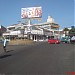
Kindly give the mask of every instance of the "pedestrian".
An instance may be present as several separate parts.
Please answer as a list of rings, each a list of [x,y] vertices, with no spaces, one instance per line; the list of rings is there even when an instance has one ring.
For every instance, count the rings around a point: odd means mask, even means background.
[[[5,36],[4,38],[3,45],[4,52],[7,52],[6,49],[7,40]]]

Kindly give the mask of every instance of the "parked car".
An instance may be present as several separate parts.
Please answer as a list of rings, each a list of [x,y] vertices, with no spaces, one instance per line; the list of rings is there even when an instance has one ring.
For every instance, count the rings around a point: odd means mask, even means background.
[[[70,43],[70,38],[63,37],[62,39],[61,37],[61,43]]]
[[[0,44],[2,41],[3,40],[0,40]]]
[[[0,39],[0,43],[2,43],[4,41]]]
[[[48,43],[53,44],[59,44],[60,42],[60,40],[56,39],[48,39]]]
[[[70,41],[71,43],[75,43],[75,36],[73,36]]]

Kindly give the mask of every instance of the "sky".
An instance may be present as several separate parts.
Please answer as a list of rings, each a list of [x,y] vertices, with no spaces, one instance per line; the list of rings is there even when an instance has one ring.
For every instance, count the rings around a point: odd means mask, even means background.
[[[75,0],[0,0],[0,25],[2,25],[6,27],[12,25],[12,24],[16,24],[19,22],[17,21],[22,21],[21,16],[21,8],[36,7],[37,7],[41,6],[42,8],[42,20],[39,22],[43,22],[42,23],[47,21],[48,16],[52,16],[54,18],[55,22],[56,22],[60,25],[60,29],[67,27],[71,27],[71,26],[75,25],[74,22],[75,24],[74,17],[75,17],[74,13],[75,7],[74,9],[75,5],[74,7]]]

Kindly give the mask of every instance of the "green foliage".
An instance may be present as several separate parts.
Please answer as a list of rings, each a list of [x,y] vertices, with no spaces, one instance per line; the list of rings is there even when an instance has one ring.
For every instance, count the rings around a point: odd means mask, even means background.
[[[75,28],[72,28],[69,32],[70,35],[75,35]]]
[[[69,29],[68,28],[64,28],[63,31],[69,31]]]

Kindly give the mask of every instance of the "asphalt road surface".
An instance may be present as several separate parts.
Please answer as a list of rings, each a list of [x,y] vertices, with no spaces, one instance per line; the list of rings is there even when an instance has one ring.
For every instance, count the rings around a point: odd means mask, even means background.
[[[24,46],[13,46],[9,49],[11,50],[6,53],[4,53],[0,54],[0,75],[68,75],[72,73],[73,72],[75,72],[75,67],[74,63],[75,65],[74,59],[75,61],[75,45],[71,44],[49,44],[46,42],[38,42],[40,43],[35,43],[31,45],[26,46],[22,45]]]

